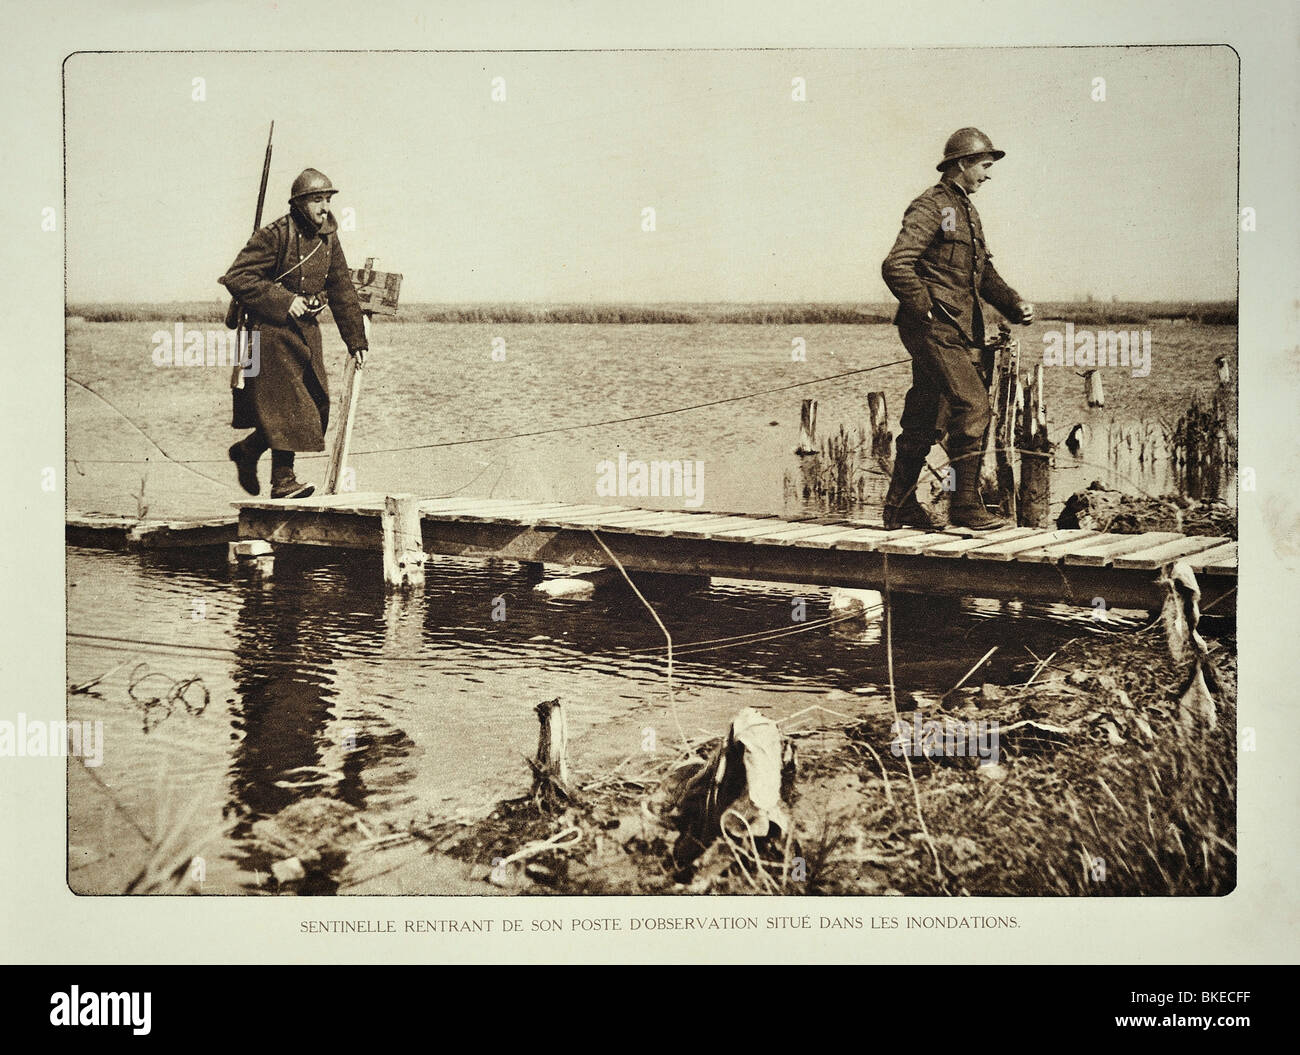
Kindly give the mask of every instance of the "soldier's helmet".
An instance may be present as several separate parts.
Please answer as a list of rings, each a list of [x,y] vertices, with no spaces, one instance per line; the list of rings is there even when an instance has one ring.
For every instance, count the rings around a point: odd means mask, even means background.
[[[1005,152],[995,149],[990,139],[978,129],[973,127],[966,127],[954,132],[948,139],[945,145],[943,158],[935,168],[941,171],[954,162],[963,158],[984,154],[991,154],[995,161],[1005,156]]]
[[[313,168],[307,168],[295,179],[291,187],[290,201],[315,193],[324,193],[332,195],[338,192],[325,174]]]

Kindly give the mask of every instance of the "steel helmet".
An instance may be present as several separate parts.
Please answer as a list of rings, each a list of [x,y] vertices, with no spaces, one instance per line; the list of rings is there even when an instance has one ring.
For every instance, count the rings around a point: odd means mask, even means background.
[[[992,155],[995,161],[1005,156],[1005,152],[995,149],[990,139],[978,129],[973,127],[965,127],[953,133],[945,144],[943,160],[935,167],[941,171],[954,161],[964,158],[987,153]]]
[[[292,201],[300,197],[316,193],[326,193],[332,195],[338,192],[325,174],[313,168],[307,168],[293,181],[289,200]]]

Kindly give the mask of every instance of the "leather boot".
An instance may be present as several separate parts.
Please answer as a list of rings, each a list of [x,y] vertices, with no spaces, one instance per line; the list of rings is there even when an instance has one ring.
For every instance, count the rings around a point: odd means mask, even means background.
[[[950,509],[951,524],[977,531],[993,530],[1010,526],[1009,522],[1003,518],[992,514],[987,510],[979,493],[980,454],[968,452],[966,457],[955,456],[952,461],[956,479],[956,485]]]
[[[906,526],[926,531],[939,530],[938,526],[916,499],[915,492],[921,470],[925,463],[925,455],[899,454],[896,458],[889,488],[884,500],[883,519],[886,530],[896,530]]]
[[[247,441],[241,441],[234,444],[229,448],[228,455],[236,467],[239,485],[247,493],[254,496],[260,495],[261,490],[257,472],[257,464],[261,451],[254,452],[248,449]]]
[[[301,483],[295,477],[293,465],[293,451],[273,451],[272,481],[271,498],[276,499],[304,498],[314,494],[314,486]]]

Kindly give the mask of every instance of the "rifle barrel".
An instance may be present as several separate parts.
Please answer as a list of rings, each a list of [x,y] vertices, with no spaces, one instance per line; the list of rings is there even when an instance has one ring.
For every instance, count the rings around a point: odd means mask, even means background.
[[[274,121],[272,121],[270,127],[258,197],[253,231],[260,229],[272,155],[272,143],[274,128]]]

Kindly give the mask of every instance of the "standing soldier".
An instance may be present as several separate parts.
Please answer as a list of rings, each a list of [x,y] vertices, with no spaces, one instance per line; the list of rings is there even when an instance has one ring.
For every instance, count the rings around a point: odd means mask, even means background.
[[[947,402],[948,455],[957,479],[950,512],[952,523],[980,531],[1006,526],[1006,521],[987,512],[979,493],[979,476],[985,432],[991,417],[986,385],[978,370],[985,338],[981,296],[1012,321],[1031,324],[1034,309],[1001,279],[991,263],[978,214],[969,197],[989,178],[990,166],[1004,156],[978,128],[959,129],[948,139],[939,169],[943,179],[914,200],[906,210],[899,236],[882,266],[883,279],[900,303],[895,320],[902,342],[912,358],[913,380],[905,401],[893,475],[884,505],[884,524],[889,529],[910,526],[932,531],[935,526],[914,496],[917,482],[931,446],[938,440],[941,403]]]
[[[362,313],[328,203],[336,191],[324,174],[308,167],[292,182],[289,213],[256,231],[220,281],[248,313],[260,360],[260,371],[234,392],[233,428],[252,428],[256,431],[230,447],[229,456],[237,468],[240,485],[251,495],[260,493],[256,462],[268,448],[272,453],[272,498],[305,498],[315,490],[294,478],[294,456],[296,451],[322,451],[329,413],[329,393],[317,316],[328,306],[349,352],[361,366],[367,346]]]

